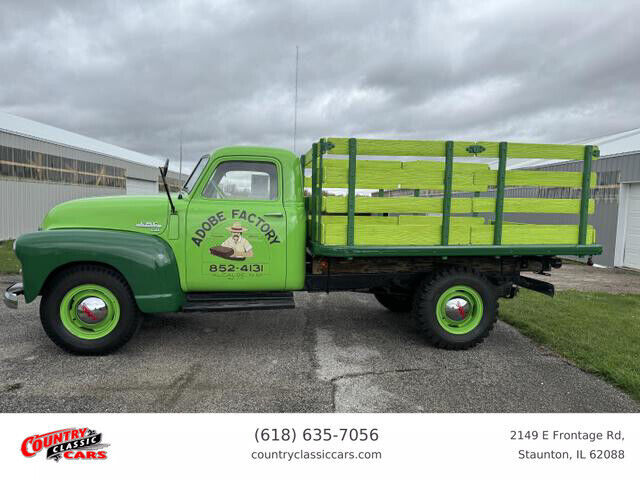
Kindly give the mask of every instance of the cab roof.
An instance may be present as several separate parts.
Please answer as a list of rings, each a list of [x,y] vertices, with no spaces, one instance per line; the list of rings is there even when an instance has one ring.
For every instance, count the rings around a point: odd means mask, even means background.
[[[288,150],[279,148],[258,146],[229,146],[217,149],[212,154],[214,158],[225,156],[269,156],[278,158],[286,161],[299,162],[298,157],[292,152]]]

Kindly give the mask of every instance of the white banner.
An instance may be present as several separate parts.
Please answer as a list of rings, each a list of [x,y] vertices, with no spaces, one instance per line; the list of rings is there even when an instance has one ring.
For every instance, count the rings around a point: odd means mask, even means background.
[[[591,478],[615,475],[625,478],[637,475],[640,465],[640,416],[634,414],[260,414],[1,414],[0,459],[4,478],[67,478],[71,475],[83,475],[89,478],[109,478],[143,472],[149,478],[183,477],[194,472],[214,478],[328,478],[383,478],[410,474],[412,478],[458,478],[464,476],[503,478],[559,478],[563,475]]]

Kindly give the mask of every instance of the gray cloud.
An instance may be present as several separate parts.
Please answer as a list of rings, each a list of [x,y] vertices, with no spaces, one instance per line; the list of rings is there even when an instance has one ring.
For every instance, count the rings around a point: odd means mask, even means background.
[[[177,158],[179,131],[184,130],[185,159],[189,165],[204,152],[228,144],[263,144],[291,148],[295,46],[300,45],[298,153],[302,153],[313,140],[326,135],[353,135],[407,138],[512,139],[527,141],[569,141],[639,126],[640,30],[636,27],[640,12],[639,2],[561,1],[410,2],[406,1],[244,1],[204,2],[190,1],[36,2],[4,0],[0,22],[0,63],[4,75],[0,87],[0,109],[153,155]]]

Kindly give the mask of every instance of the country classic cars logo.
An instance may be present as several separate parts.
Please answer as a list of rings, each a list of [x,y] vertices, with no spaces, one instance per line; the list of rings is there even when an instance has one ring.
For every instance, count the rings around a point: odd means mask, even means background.
[[[46,449],[46,459],[52,459],[57,462],[62,458],[70,460],[102,460],[107,458],[107,453],[105,449],[110,445],[102,443],[102,433],[98,433],[94,430],[87,428],[67,428],[43,434],[29,436],[22,441],[21,452],[26,457],[33,457],[41,451]]]

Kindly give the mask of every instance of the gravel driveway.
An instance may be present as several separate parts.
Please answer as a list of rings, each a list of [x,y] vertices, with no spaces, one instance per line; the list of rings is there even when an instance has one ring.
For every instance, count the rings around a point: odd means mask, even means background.
[[[559,269],[552,271],[552,276],[547,280],[554,284],[557,290],[568,290],[593,291],[611,293],[635,293],[640,294],[640,272],[628,270],[594,267],[576,264],[565,264]],[[536,275],[536,278],[544,278]]]

